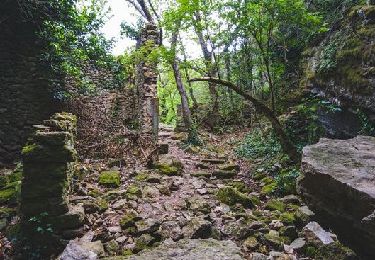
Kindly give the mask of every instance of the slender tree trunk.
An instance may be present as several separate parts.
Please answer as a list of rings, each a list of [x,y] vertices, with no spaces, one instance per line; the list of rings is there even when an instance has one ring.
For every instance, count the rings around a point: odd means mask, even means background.
[[[178,29],[176,29],[173,33],[171,42],[171,46],[172,50],[174,53],[173,62],[172,66],[176,83],[181,99],[181,103],[183,116],[184,123],[186,128],[190,131],[191,131],[192,127],[192,123],[191,112],[189,106],[187,94],[185,88],[183,84],[180,70],[178,60],[176,56],[176,50],[178,35]]]
[[[213,83],[225,86],[231,89],[237,93],[242,96],[247,100],[251,102],[258,111],[264,114],[271,123],[273,128],[275,131],[284,152],[289,155],[290,159],[295,163],[299,163],[300,159],[300,156],[295,147],[289,138],[286,134],[281,124],[273,111],[260,101],[239,88],[239,87],[230,82],[229,82],[214,78],[198,78],[194,79],[191,79],[192,82],[196,81],[200,81],[213,82]]]
[[[185,75],[189,85],[189,93],[191,100],[193,104],[193,108],[195,109],[198,108],[198,103],[196,97],[195,97],[191,82],[190,81],[190,76],[188,70],[185,65],[184,69]],[[184,46],[182,44],[182,52],[184,59],[185,64],[187,61],[187,57]],[[182,42],[181,39],[180,37],[180,42]]]
[[[202,30],[196,25],[202,22],[201,15],[197,12],[195,13],[196,23],[198,23],[194,25],[196,34],[197,34],[199,43],[200,44],[203,55],[206,65],[207,73],[209,77],[216,77],[217,73],[212,63],[212,53],[209,51],[207,42],[205,41],[204,36]],[[208,82],[209,84],[209,90],[211,98],[212,103],[211,118],[215,125],[218,118],[219,104],[219,97],[218,92],[216,86],[216,84],[212,82]]]

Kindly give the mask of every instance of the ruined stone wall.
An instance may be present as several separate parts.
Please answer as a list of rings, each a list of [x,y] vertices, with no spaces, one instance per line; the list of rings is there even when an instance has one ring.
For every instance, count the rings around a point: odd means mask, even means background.
[[[130,136],[133,130],[138,128],[137,116],[138,116],[136,103],[138,96],[137,89],[133,87],[126,87],[122,89],[112,90],[103,90],[98,95],[92,96],[77,96],[67,104],[67,110],[77,115],[78,120],[77,149],[80,155],[84,155],[87,158],[99,159],[120,158],[124,158],[125,153],[129,152]]]
[[[63,249],[64,245],[63,239],[71,239],[77,234],[76,230],[80,228],[83,224],[84,217],[82,208],[75,206],[74,208],[68,205],[68,194],[70,190],[70,184],[73,173],[73,165],[77,155],[74,145],[76,130],[76,117],[71,114],[65,113],[59,113],[44,121],[43,125],[34,125],[34,132],[22,150],[23,164],[23,178],[21,192],[21,204],[20,211],[22,223],[22,232],[25,239],[24,244],[25,248],[30,248],[33,252],[45,257],[49,256]]]
[[[20,156],[21,147],[25,144],[27,136],[31,133],[32,125],[38,123],[47,118],[52,114],[54,109],[52,92],[50,88],[50,83],[44,73],[45,69],[40,67],[39,59],[40,47],[36,39],[36,30],[30,22],[24,20],[18,7],[18,1],[5,1],[0,4],[0,82],[0,165],[3,163],[9,163]]]
[[[157,80],[156,64],[146,56],[146,61],[138,64],[136,72],[136,84],[139,94],[139,118],[141,134],[145,137],[150,137],[156,141],[158,132],[158,123],[159,125],[158,113]],[[144,52],[146,55],[150,54],[155,47],[159,44],[160,35],[157,26],[148,23],[142,31],[140,38],[137,44],[139,48],[144,48]]]

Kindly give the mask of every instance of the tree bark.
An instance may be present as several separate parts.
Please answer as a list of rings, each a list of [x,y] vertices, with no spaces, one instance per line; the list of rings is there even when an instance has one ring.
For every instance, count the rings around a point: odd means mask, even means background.
[[[299,163],[300,159],[300,156],[296,148],[292,143],[288,136],[286,134],[281,124],[276,116],[273,111],[260,101],[249,94],[242,90],[237,86],[230,82],[214,78],[205,77],[203,78],[199,78],[191,79],[191,82],[196,82],[200,81],[211,82],[228,87],[237,93],[242,96],[247,100],[251,102],[258,111],[264,114],[271,123],[273,128],[275,131],[284,152],[289,155],[290,159],[295,163]]]
[[[185,88],[183,84],[180,70],[178,60],[176,56],[176,50],[178,35],[178,29],[176,29],[173,33],[171,43],[171,47],[174,54],[172,65],[173,70],[176,83],[181,99],[181,103],[183,116],[184,123],[186,128],[190,131],[192,128],[192,123],[191,112],[189,106],[187,94]]]
[[[198,11],[197,13],[196,11],[195,16],[196,24],[194,24],[194,28],[196,33],[198,37],[198,39],[203,55],[206,64],[207,74],[210,77],[216,77],[217,73],[217,72],[213,66],[212,61],[212,53],[209,51],[207,42],[205,41],[203,33],[201,29],[196,25],[202,23],[202,19]],[[209,91],[211,96],[212,106],[212,110],[211,116],[213,120],[213,121],[215,125],[218,118],[219,102],[219,98],[218,91],[217,91],[215,83],[211,82],[207,82],[209,83]]]

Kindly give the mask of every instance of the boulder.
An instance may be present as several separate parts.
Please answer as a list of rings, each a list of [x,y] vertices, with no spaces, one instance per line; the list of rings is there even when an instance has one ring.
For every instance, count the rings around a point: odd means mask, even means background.
[[[177,242],[166,241],[162,244],[156,248],[144,251],[137,255],[130,256],[124,259],[135,260],[149,260],[151,259],[166,260],[207,259],[236,260],[241,260],[243,258],[239,249],[234,242],[230,241],[220,241],[212,239],[188,239],[186,240],[180,240]]]
[[[92,232],[90,232],[86,234],[86,235],[79,239],[71,240],[63,252],[58,258],[60,260],[83,259],[92,260],[100,259],[98,258],[104,254],[104,249],[103,244],[99,241],[91,242],[92,239],[94,235]]]
[[[349,140],[337,140],[323,139],[317,144],[305,147],[303,151],[302,166],[302,174],[298,181],[298,188],[299,192],[305,199],[309,206],[315,213],[320,222],[330,227],[338,234],[340,238],[366,257],[371,258],[375,257],[375,222],[374,214],[375,208],[375,137],[359,136]]]

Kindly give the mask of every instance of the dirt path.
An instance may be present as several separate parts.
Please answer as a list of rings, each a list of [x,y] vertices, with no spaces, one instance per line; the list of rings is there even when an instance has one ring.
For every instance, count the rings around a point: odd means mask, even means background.
[[[258,181],[251,179],[247,169],[227,151],[226,156],[220,155],[209,150],[192,147],[180,148],[183,135],[174,133],[171,128],[164,126],[159,133],[160,140],[169,146],[168,154],[162,155],[156,169],[120,169],[114,166],[111,170],[120,171],[122,183],[119,188],[105,188],[97,184],[98,174],[104,169],[103,165],[92,166],[77,189],[79,194],[71,197],[71,202],[83,204],[88,225],[81,231],[92,234],[92,241],[100,240],[104,247],[104,252],[99,248],[98,255],[107,256],[123,256],[115,259],[123,259],[124,255],[141,254],[140,258],[134,257],[130,259],[190,259],[211,259],[212,255],[222,255],[222,259],[284,259],[296,259],[298,254],[304,254],[299,251],[305,243],[301,229],[308,222],[311,212],[301,204],[300,199],[295,196],[288,196],[277,201],[261,191],[270,180],[261,173],[257,174]],[[154,248],[162,244],[156,252],[168,254],[167,248],[174,248],[168,257],[159,255],[142,256],[142,252],[147,248]],[[190,252],[187,256],[171,257],[178,252]],[[286,246],[297,240],[300,235],[300,243],[291,247]],[[199,243],[189,239],[214,239]],[[198,251],[191,256],[191,246]],[[214,137],[217,142],[223,143],[229,140],[221,140]]]

